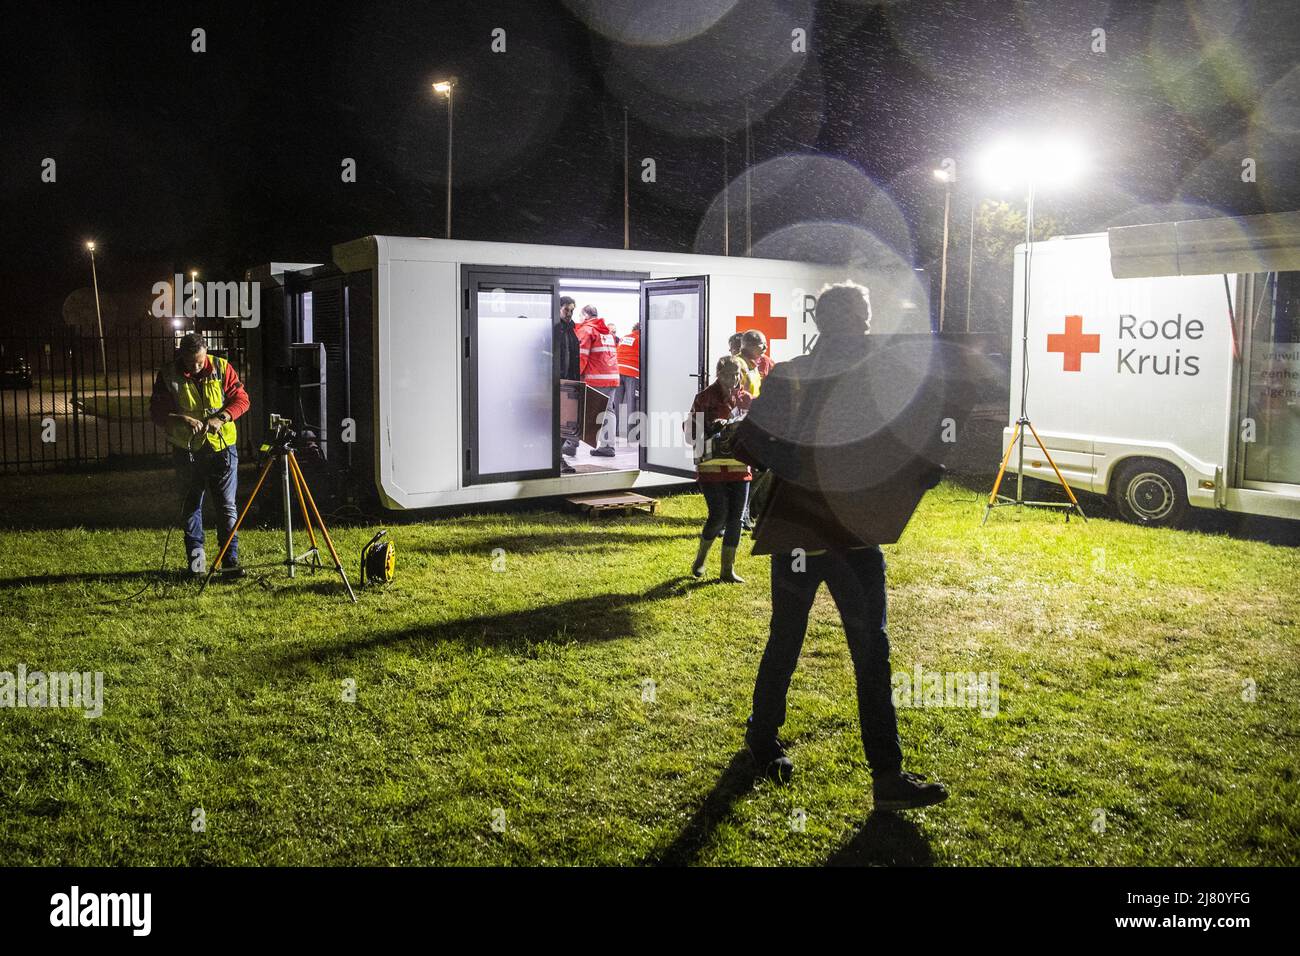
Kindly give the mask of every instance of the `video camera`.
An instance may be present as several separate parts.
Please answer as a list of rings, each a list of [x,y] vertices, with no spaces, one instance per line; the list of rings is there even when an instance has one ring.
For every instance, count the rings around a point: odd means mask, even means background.
[[[269,414],[268,428],[269,433],[261,451],[272,454],[282,454],[291,450],[317,458],[321,457],[319,444],[315,433],[308,430],[299,431],[295,430],[293,420],[273,412]]]

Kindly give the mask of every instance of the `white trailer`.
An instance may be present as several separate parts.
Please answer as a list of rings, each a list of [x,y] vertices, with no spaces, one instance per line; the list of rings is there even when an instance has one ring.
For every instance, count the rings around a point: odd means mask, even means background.
[[[301,348],[300,354],[319,355],[326,371],[319,425],[331,459],[370,476],[385,507],[415,509],[660,486],[691,481],[694,461],[680,427],[697,391],[707,384],[733,333],[756,327],[766,334],[774,360],[787,360],[810,349],[817,335],[813,319],[817,293],[825,284],[851,278],[871,287],[876,332],[928,330],[928,299],[912,269],[873,273],[870,269],[762,259],[488,242],[373,236],[334,246],[332,264],[296,272],[256,271],[284,296],[265,341],[280,339],[285,356],[293,343],[321,343],[323,349]],[[594,457],[584,444],[575,458],[577,474],[562,473],[559,443],[558,373],[552,344],[560,299],[564,294],[596,308],[624,336],[640,321],[641,413],[639,433],[620,440],[615,458]]]
[[[1027,416],[1071,487],[1112,496],[1124,518],[1143,524],[1176,524],[1189,506],[1300,519],[1300,277],[1300,212],[1117,228],[1103,234],[1070,236],[1031,244]],[[1025,245],[1015,249],[1010,421],[1002,436],[1007,449],[1020,411]],[[1055,474],[1030,436],[1026,437],[1024,475],[1054,483]]]

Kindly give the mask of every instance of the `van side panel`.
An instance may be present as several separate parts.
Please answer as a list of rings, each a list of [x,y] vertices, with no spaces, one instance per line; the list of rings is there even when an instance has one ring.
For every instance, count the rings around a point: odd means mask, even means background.
[[[1162,458],[1180,468],[1187,479],[1189,500],[1195,505],[1213,507],[1214,491],[1197,488],[1200,480],[1213,480],[1223,461],[1229,413],[1233,348],[1222,276],[1165,277],[1116,280],[1111,276],[1107,237],[1103,234],[1037,242],[1033,247],[1028,345],[1029,366],[1028,415],[1068,480],[1096,493],[1106,493],[1117,463],[1134,456]],[[1022,289],[1025,259],[1023,246],[1016,249],[1010,408],[1012,426],[1020,406]],[[1045,460],[1025,473],[1053,481]],[[1026,449],[1026,462],[1041,461],[1030,444]],[[1004,431],[1004,450],[1012,431]]]

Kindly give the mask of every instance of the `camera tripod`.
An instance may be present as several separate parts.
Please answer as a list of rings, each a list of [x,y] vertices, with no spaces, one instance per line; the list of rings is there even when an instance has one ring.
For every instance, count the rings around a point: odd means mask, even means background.
[[[282,498],[285,526],[285,559],[274,564],[287,566],[289,578],[295,577],[296,567],[301,564],[313,570],[323,567],[313,524],[313,515],[332,557],[335,569],[339,574],[352,602],[357,601],[331,539],[308,487],[291,444],[287,442],[273,448],[259,476],[258,480],[229,537],[224,544],[215,562],[211,565],[200,592],[205,590],[233,541],[276,462],[280,463],[282,471]],[[295,556],[293,540],[291,494],[291,484],[298,500],[311,545],[303,554]]]

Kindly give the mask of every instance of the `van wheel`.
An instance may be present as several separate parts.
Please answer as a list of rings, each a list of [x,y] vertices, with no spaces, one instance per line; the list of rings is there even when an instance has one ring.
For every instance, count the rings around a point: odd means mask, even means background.
[[[1176,526],[1183,520],[1188,508],[1185,478],[1179,470],[1169,463],[1153,459],[1139,459],[1122,464],[1111,493],[1122,518],[1135,524],[1168,527]]]

